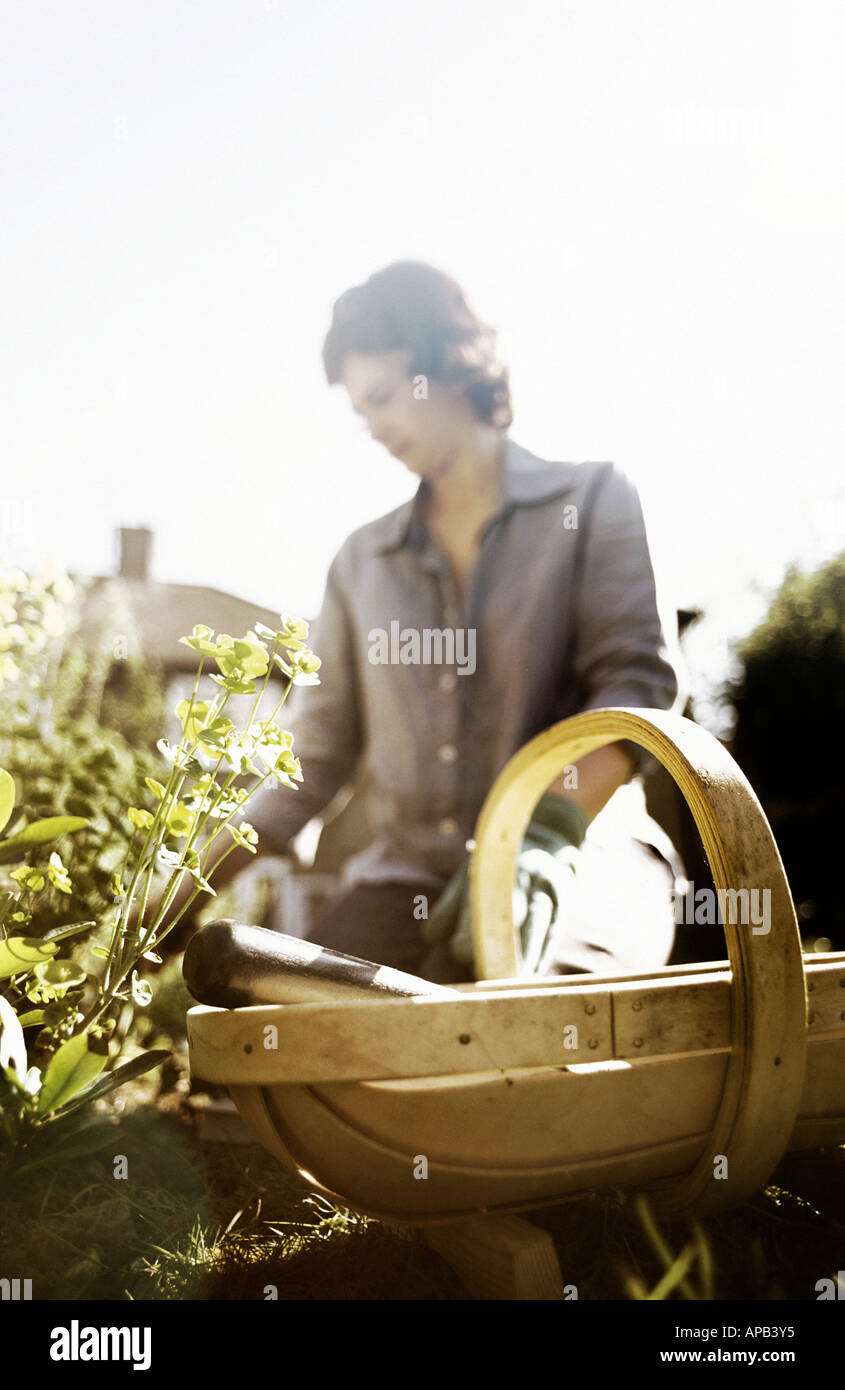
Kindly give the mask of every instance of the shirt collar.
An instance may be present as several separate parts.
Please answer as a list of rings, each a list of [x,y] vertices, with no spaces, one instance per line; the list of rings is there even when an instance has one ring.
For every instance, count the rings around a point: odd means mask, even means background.
[[[538,458],[506,435],[504,465],[504,494],[497,514],[501,515],[517,506],[528,506],[556,498],[569,491],[575,486],[580,464],[546,461]],[[380,555],[401,548],[410,541],[418,541],[423,534],[422,519],[422,505],[427,485],[423,479],[414,496],[401,506],[383,518],[378,525],[373,549]]]

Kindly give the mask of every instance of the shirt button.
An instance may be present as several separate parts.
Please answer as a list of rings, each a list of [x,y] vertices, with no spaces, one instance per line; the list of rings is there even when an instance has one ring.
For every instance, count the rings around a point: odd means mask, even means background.
[[[456,689],[457,683],[457,677],[455,673],[451,672],[444,672],[441,676],[439,682],[439,687],[442,692],[451,693]]]
[[[458,829],[458,823],[453,817],[445,817],[438,822],[438,829],[441,834],[448,835],[453,835],[457,833]]]
[[[454,763],[458,756],[458,751],[454,744],[444,744],[437,749],[437,757],[440,762],[446,765],[450,765]]]

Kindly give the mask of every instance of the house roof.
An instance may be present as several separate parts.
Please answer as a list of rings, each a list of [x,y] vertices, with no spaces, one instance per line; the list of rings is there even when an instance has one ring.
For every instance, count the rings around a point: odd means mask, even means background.
[[[87,579],[78,576],[86,589],[78,635],[87,647],[111,646],[124,659],[135,655],[159,661],[167,672],[196,670],[197,653],[180,642],[180,638],[191,633],[196,624],[205,624],[215,632],[226,632],[237,637],[261,622],[273,628],[279,625],[279,613],[216,588],[110,576]]]

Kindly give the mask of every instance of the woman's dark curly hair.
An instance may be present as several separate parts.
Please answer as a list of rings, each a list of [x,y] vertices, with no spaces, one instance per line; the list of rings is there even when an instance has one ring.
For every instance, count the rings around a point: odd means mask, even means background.
[[[329,385],[338,384],[345,358],[351,353],[378,354],[406,348],[413,352],[408,377],[423,375],[442,384],[459,388],[482,422],[507,430],[513,419],[508,370],[497,358],[495,332],[474,313],[458,283],[441,271],[423,262],[399,261],[376,272],[362,285],[347,290],[334,304],[332,323],[323,346],[323,361]]]

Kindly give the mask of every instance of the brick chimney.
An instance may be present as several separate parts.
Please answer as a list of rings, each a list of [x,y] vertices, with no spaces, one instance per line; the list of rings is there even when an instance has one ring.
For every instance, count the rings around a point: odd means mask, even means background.
[[[120,549],[119,576],[124,579],[145,581],[149,580],[153,533],[147,527],[128,528],[120,527],[119,532],[119,545]]]

